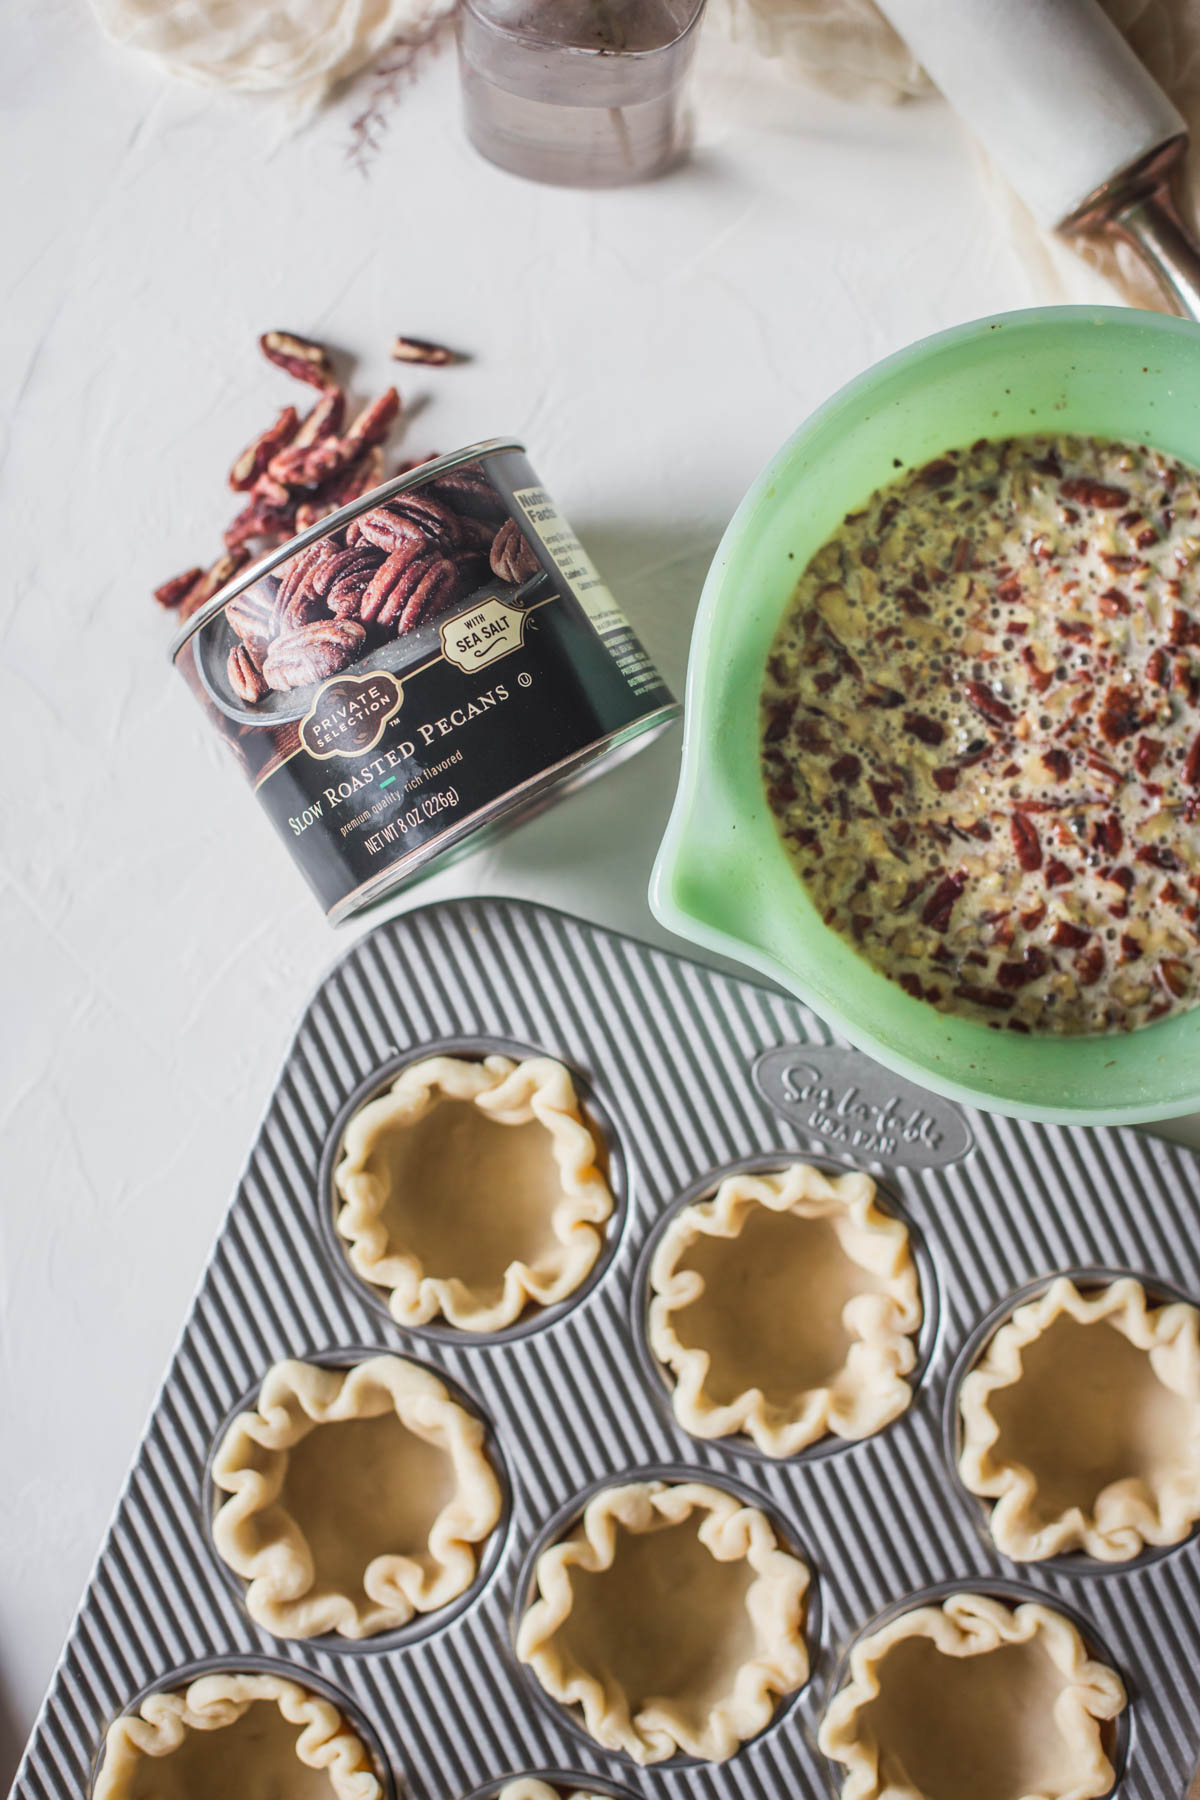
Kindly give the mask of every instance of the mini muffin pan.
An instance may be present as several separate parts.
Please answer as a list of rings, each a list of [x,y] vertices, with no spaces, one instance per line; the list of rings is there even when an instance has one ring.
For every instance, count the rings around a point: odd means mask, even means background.
[[[1200,1294],[1197,1162],[1190,1151],[1126,1128],[1092,1132],[968,1113],[886,1073],[785,996],[535,906],[487,899],[434,905],[376,928],[329,973],[302,1019],[15,1784],[21,1800],[86,1795],[108,1723],[150,1690],[178,1685],[200,1666],[277,1666],[339,1701],[410,1800],[491,1796],[513,1775],[540,1771],[597,1793],[699,1800],[830,1800],[839,1775],[816,1748],[816,1732],[854,1639],[909,1600],[965,1589],[1042,1599],[1064,1611],[1126,1682],[1131,1702],[1113,1739],[1120,1800],[1172,1800],[1184,1794],[1200,1745],[1200,1537],[1128,1565],[1101,1568],[1078,1557],[1023,1567],[1000,1558],[952,1466],[954,1387],[983,1338],[1031,1288],[1060,1271],[1127,1272],[1194,1301]],[[209,1460],[227,1419],[272,1362],[291,1356],[334,1363],[378,1351],[396,1352],[437,1371],[484,1420],[508,1504],[468,1596],[410,1630],[377,1639],[278,1641],[254,1625],[211,1546]],[[740,1439],[697,1441],[676,1426],[644,1339],[648,1245],[669,1209],[712,1192],[723,1173],[798,1159],[867,1169],[912,1229],[926,1312],[912,1407],[874,1438],[773,1464]],[[688,1475],[720,1484],[758,1504],[810,1566],[808,1684],[782,1700],[770,1725],[723,1766],[678,1759],[643,1769],[596,1746],[517,1663],[512,1644],[537,1549],[569,1526],[597,1486],[631,1477]],[[572,1068],[592,1124],[607,1137],[616,1208],[596,1271],[569,1301],[489,1339],[447,1329],[405,1332],[347,1266],[333,1227],[332,1169],[346,1116],[401,1066],[438,1048],[473,1056],[508,1047],[543,1050]]]

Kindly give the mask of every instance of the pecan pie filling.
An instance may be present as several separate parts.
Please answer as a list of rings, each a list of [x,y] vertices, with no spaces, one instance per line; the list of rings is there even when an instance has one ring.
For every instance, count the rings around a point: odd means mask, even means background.
[[[762,763],[770,809],[795,866],[824,920],[912,996],[999,1027],[1078,1034],[1130,1029],[1193,1006],[1200,997],[1193,957],[1200,931],[1200,473],[1156,449],[1091,438],[1037,435],[955,449],[875,492],[860,511],[850,514],[807,566],[768,655],[760,719]]]

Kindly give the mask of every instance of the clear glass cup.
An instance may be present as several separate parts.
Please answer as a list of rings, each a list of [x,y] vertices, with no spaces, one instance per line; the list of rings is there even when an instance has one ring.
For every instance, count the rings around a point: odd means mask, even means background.
[[[663,173],[679,160],[687,145],[682,95],[705,0],[463,0],[458,10],[458,42],[466,128],[471,142],[486,158],[510,171],[535,180],[576,187],[605,187],[645,180]]]

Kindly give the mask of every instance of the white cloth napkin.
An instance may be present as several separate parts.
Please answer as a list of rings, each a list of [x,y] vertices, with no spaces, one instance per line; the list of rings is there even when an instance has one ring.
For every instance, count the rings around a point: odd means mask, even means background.
[[[305,110],[318,103],[333,86],[356,72],[397,39],[421,34],[452,10],[454,0],[93,0],[94,9],[106,34],[117,44],[149,54],[170,74],[219,89],[284,92],[295,107]]]
[[[148,53],[173,75],[220,88],[284,92],[295,110],[308,112],[338,83],[359,70],[391,43],[419,38],[453,10],[454,0],[91,0],[106,34],[122,45]],[[929,91],[929,83],[909,50],[870,0],[709,0],[707,27],[779,59],[790,74],[850,100],[897,101]],[[993,170],[989,182],[1014,239],[1046,299],[1112,299],[1112,290],[1136,305],[1161,306],[1159,291],[1137,258],[1123,248],[1096,240],[1071,246],[1038,228],[1020,201]],[[1200,210],[1200,0],[1101,0],[1189,122],[1193,147],[1183,187],[1195,217]]]

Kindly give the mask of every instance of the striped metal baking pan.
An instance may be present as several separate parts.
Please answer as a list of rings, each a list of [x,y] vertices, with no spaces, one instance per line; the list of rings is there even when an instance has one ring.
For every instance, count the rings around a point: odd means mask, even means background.
[[[722,1800],[829,1800],[837,1775],[816,1748],[816,1729],[849,1644],[875,1617],[909,1596],[963,1587],[1048,1599],[1078,1620],[1092,1645],[1121,1671],[1132,1697],[1118,1746],[1121,1800],[1171,1800],[1185,1790],[1200,1738],[1200,1539],[1107,1571],[1074,1559],[1017,1568],[994,1552],[980,1507],[953,1475],[953,1385],[971,1347],[1019,1291],[1061,1270],[1130,1270],[1169,1290],[1200,1297],[1197,1163],[1192,1151],[1134,1131],[1046,1127],[963,1111],[895,1078],[832,1037],[813,1013],[779,994],[543,908],[496,899],[432,905],[375,928],[323,981],[298,1029],[15,1783],[20,1800],[86,1795],[107,1724],[140,1696],[202,1666],[278,1666],[339,1699],[403,1794],[422,1800],[487,1795],[510,1773],[543,1769],[591,1776],[598,1791]],[[226,1418],[278,1358],[341,1358],[351,1348],[396,1350],[431,1365],[458,1386],[491,1426],[510,1496],[504,1527],[465,1603],[380,1640],[279,1642],[253,1624],[210,1544],[207,1462]],[[913,1228],[926,1301],[919,1384],[911,1410],[876,1438],[774,1464],[731,1442],[703,1444],[680,1431],[644,1340],[646,1249],[667,1211],[736,1167],[799,1157],[869,1168]],[[720,1768],[681,1760],[646,1769],[602,1751],[531,1682],[512,1650],[534,1552],[596,1486],[631,1473],[694,1471],[754,1498],[814,1569],[811,1679],[760,1735]],[[612,1140],[618,1205],[604,1258],[572,1302],[485,1342],[443,1329],[404,1332],[346,1266],[332,1229],[330,1173],[341,1121],[397,1067],[435,1047],[542,1049],[571,1065]]]

